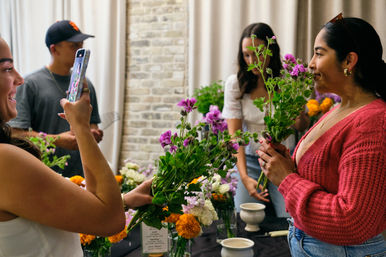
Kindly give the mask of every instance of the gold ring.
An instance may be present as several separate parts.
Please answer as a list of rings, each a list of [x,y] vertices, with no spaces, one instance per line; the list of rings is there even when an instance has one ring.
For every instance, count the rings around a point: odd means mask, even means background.
[[[83,88],[82,91],[84,93],[89,93],[90,89],[89,91],[89,88]]]

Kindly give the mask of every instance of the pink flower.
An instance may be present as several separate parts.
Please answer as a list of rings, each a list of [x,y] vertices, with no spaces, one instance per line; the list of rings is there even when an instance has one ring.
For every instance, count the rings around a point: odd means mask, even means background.
[[[184,99],[180,101],[177,105],[178,106],[183,107],[187,113],[191,112],[193,110],[194,104],[198,101],[194,98],[190,98],[192,99],[186,98],[188,99]]]
[[[294,56],[290,54],[286,54],[284,57],[285,60],[288,61],[292,62],[292,63],[296,64],[296,60]]]

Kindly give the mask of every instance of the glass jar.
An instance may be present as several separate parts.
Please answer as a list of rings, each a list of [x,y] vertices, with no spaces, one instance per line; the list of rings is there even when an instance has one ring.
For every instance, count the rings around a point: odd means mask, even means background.
[[[219,219],[216,223],[216,242],[221,243],[221,241],[227,238],[231,238],[236,236],[237,234],[237,213],[235,209],[231,209],[216,209],[217,214]]]

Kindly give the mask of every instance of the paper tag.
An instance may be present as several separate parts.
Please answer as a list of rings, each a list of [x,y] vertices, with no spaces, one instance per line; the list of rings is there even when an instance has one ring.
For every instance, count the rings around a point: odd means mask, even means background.
[[[149,253],[164,253],[168,252],[168,230],[165,228],[161,228],[160,230],[156,228],[148,226],[142,222],[141,226],[142,236],[142,246],[143,252],[144,254]]]

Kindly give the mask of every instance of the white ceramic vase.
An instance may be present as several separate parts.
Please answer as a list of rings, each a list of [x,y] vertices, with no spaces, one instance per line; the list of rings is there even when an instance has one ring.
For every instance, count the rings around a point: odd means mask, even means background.
[[[246,224],[245,230],[249,232],[255,232],[260,230],[259,224],[264,220],[265,216],[265,206],[264,204],[256,203],[244,203],[240,205],[240,217]]]
[[[222,248],[221,253],[221,257],[253,257],[254,255],[253,249],[254,243],[252,240],[244,238],[236,237],[232,238],[228,238],[221,241]]]

